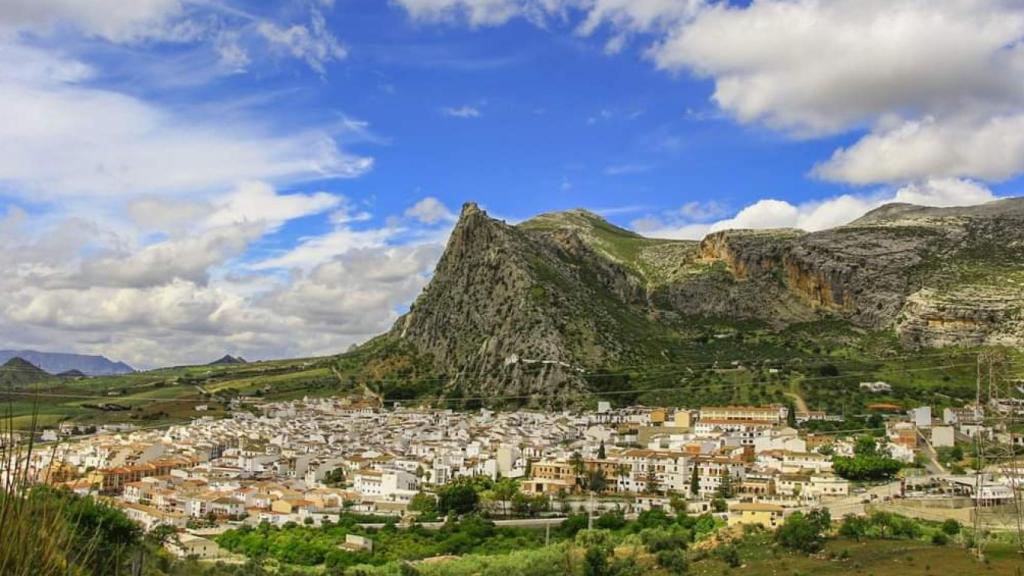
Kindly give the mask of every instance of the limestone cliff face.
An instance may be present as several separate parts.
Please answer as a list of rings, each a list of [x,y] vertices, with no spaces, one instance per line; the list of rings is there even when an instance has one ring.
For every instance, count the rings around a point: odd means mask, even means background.
[[[931,289],[923,289],[908,297],[901,316],[895,326],[902,344],[907,348],[958,346],[1002,345],[1019,346],[1024,340],[1024,288],[1010,288],[979,291],[974,286],[964,288],[943,294]]]
[[[987,341],[987,334],[1001,332],[999,327],[1010,321],[1021,300],[1019,292],[1005,292],[997,287],[1002,282],[1014,282],[1005,275],[1024,265],[1024,228],[1024,199],[1011,199],[976,207],[962,208],[926,208],[902,204],[883,207],[847,226],[803,235],[793,231],[725,231],[711,234],[701,242],[701,257],[708,261],[723,261],[737,278],[746,279],[781,273],[786,288],[809,307],[843,316],[857,325],[875,330],[903,326],[905,344],[926,346]],[[957,306],[935,296],[951,286],[971,296],[955,298]],[[966,278],[964,270],[976,270]],[[974,321],[975,316],[992,320]]]
[[[432,360],[435,370],[447,376],[450,388],[492,394],[566,396],[589,385],[583,374],[605,367],[672,358],[672,346],[696,319],[759,320],[778,327],[826,316],[843,318],[867,330],[895,330],[905,347],[1024,342],[1024,199],[1011,199],[975,207],[938,209],[903,205],[885,206],[844,227],[811,233],[794,230],[735,230],[712,233],[699,242],[649,239],[611,225],[594,214],[579,210],[543,215],[515,226],[491,218],[474,204],[466,204],[428,287],[386,337],[408,344]]]

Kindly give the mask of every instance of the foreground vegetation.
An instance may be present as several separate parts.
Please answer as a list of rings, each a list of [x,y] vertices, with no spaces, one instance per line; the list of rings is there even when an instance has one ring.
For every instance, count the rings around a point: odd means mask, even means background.
[[[609,512],[596,519],[594,529],[588,529],[586,516],[573,516],[549,534],[550,542],[545,543],[544,531],[499,527],[475,514],[433,532],[416,526],[404,530],[391,525],[379,530],[361,528],[351,523],[330,524],[322,528],[299,526],[245,528],[224,534],[218,540],[222,546],[251,555],[250,569],[283,574],[311,574],[377,576],[441,575],[549,576],[562,575],[601,576],[730,574],[741,566],[744,574],[908,574],[1018,574],[1020,563],[1009,542],[988,544],[985,563],[978,562],[969,551],[970,539],[957,522],[929,523],[886,513],[832,520],[827,512],[793,513],[774,533],[757,526],[727,527],[710,515],[691,516],[654,510],[627,521],[620,513]],[[336,546],[352,532],[374,539],[374,552],[350,552]]]

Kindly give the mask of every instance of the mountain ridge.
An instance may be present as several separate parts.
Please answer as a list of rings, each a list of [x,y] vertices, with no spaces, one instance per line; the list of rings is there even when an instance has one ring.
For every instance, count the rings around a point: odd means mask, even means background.
[[[707,322],[758,322],[778,332],[798,323],[838,320],[860,330],[894,333],[904,349],[1024,343],[1024,277],[1017,278],[1024,265],[1024,199],[1014,198],[966,208],[937,208],[900,204],[882,206],[845,226],[814,232],[798,230],[721,230],[696,241],[649,238],[611,224],[593,212],[580,209],[543,214],[514,225],[492,218],[475,203],[465,203],[430,283],[383,339],[408,346],[447,378],[447,393],[571,395],[592,386],[583,373],[609,367],[656,361],[674,361],[690,353],[692,339],[706,337]]]
[[[78,370],[89,376],[101,376],[125,374],[135,372],[134,368],[123,362],[114,362],[101,355],[88,355],[69,353],[44,352],[26,349],[24,350],[0,350],[0,364],[14,357],[19,357],[52,374],[73,370]]]

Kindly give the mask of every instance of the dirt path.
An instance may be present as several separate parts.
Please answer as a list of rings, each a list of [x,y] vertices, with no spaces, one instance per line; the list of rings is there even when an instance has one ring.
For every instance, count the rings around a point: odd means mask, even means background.
[[[798,413],[805,413],[809,412],[809,408],[805,401],[800,394],[794,391],[793,391],[783,393],[794,400],[795,406]]]

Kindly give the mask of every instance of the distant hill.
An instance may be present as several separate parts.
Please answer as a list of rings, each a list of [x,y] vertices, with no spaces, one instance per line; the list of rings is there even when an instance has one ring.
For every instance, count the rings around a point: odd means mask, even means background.
[[[6,388],[11,387],[19,387],[50,378],[50,374],[29,362],[19,357],[15,357],[7,360],[0,368],[0,387]]]
[[[80,371],[81,370],[73,369],[58,373],[57,376],[61,378],[78,378],[87,377],[87,375]]]
[[[19,357],[52,374],[57,374],[71,370],[77,370],[87,376],[100,376],[126,374],[135,372],[134,368],[122,362],[114,362],[101,355],[86,355],[67,353],[53,353],[30,350],[0,350],[0,362],[5,362],[15,357]]]
[[[225,355],[219,359],[212,362],[207,365],[226,365],[241,364],[245,364],[248,362],[243,358],[229,355]]]

